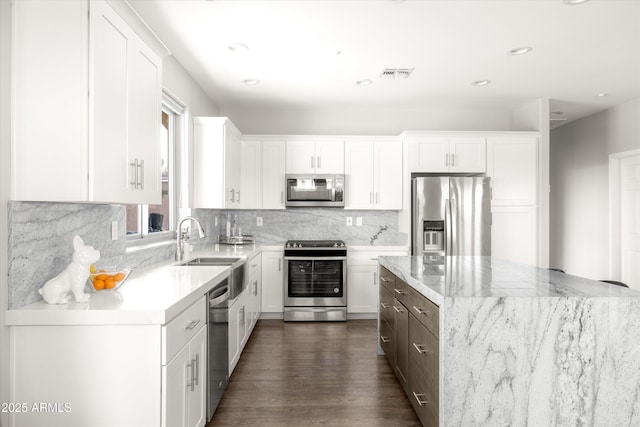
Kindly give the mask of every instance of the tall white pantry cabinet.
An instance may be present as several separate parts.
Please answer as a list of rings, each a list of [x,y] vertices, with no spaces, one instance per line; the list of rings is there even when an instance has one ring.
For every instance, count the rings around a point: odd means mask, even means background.
[[[161,54],[153,50],[107,2],[100,0],[87,1],[35,0],[13,2],[14,39],[13,97],[12,178],[11,198],[17,200],[118,202],[123,203],[160,203],[161,197],[159,133],[161,120],[162,66]]]

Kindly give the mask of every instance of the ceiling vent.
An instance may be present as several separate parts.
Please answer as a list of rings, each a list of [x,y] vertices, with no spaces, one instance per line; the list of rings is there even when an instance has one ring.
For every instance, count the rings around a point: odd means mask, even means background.
[[[380,78],[407,78],[411,75],[415,68],[386,68],[381,71]]]

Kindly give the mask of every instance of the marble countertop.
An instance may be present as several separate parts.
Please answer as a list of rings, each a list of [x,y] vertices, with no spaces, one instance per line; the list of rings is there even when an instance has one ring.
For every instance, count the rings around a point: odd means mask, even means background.
[[[558,297],[640,297],[640,291],[630,289],[567,274],[491,257],[430,257],[408,256],[401,257],[385,256],[379,258],[379,263],[406,282],[423,295],[440,306],[445,298],[484,297],[526,297],[530,298],[543,297],[551,298]]]
[[[7,311],[5,319],[7,325],[93,325],[142,324],[165,324],[212,289],[230,273],[229,267],[213,266],[180,266],[181,262],[168,260],[150,266],[134,270],[123,285],[115,291],[108,292],[104,291],[92,293],[89,301],[85,303],[50,304],[40,301]],[[236,256],[249,259],[270,247],[253,246],[233,246],[221,245],[215,247],[185,254],[185,261],[198,257],[221,257]]]

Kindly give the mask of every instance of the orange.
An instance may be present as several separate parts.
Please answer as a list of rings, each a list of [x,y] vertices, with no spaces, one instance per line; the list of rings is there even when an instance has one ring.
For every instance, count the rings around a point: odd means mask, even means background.
[[[125,278],[125,274],[121,272],[119,272],[112,276],[115,281],[115,282],[119,282],[123,280]]]
[[[108,277],[104,282],[104,288],[107,289],[111,289],[115,287],[115,283],[116,283],[112,277]]]
[[[104,281],[111,276],[108,275],[103,273],[97,275],[96,280],[99,280]]]
[[[94,288],[97,290],[101,290],[105,288],[105,282],[101,280],[95,280],[93,283]]]

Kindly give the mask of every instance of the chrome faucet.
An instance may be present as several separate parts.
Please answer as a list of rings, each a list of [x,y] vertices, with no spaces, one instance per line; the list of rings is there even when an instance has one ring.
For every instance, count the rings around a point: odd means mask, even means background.
[[[187,220],[191,220],[196,223],[199,238],[207,237],[202,226],[197,218],[188,216],[180,220],[178,224],[177,230],[176,243],[176,248],[175,261],[182,261],[184,256],[184,242],[189,240],[189,236],[187,231],[182,231],[182,224]]]

